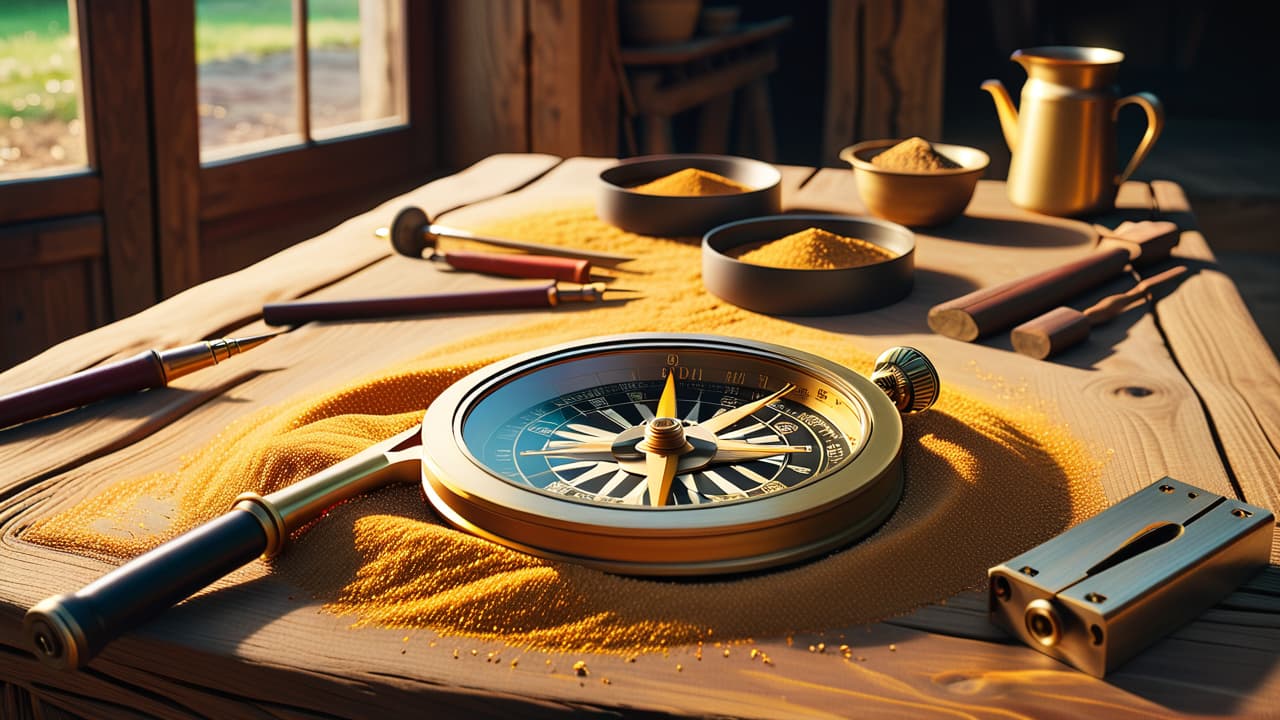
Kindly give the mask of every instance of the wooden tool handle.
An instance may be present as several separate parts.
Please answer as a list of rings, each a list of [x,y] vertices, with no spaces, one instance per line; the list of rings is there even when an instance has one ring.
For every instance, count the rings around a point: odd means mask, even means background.
[[[1145,264],[1166,258],[1177,241],[1178,233],[1176,225],[1163,221],[1144,221],[1127,225],[1100,240],[1099,248],[1089,255],[1068,264],[989,288],[985,288],[933,307],[928,314],[928,324],[933,331],[952,338],[968,341],[1002,330],[1064,303],[1079,293],[1097,286],[1122,272],[1131,262]]]
[[[960,340],[971,341],[1009,327],[1065,302],[1077,294],[1093,287],[1120,273],[1129,263],[1129,252],[1122,247],[1098,251],[1066,265],[990,288],[982,289],[931,308],[928,314],[928,324],[934,332]]]
[[[585,283],[590,281],[590,264],[587,260],[539,255],[526,255],[457,251],[452,251],[444,254],[445,262],[455,269],[519,278],[543,278],[576,283]]]
[[[1122,313],[1129,305],[1144,298],[1152,289],[1161,284],[1174,279],[1184,274],[1188,269],[1184,266],[1176,266],[1141,281],[1128,291],[1108,296],[1083,311],[1084,315],[1088,317],[1091,325],[1097,325],[1107,322]]]
[[[1102,324],[1114,318],[1135,302],[1140,300],[1157,285],[1178,277],[1186,272],[1186,266],[1177,266],[1142,281],[1126,292],[1110,295],[1082,312],[1066,306],[1058,307],[1015,327],[1011,333],[1011,341],[1016,352],[1040,359],[1045,359],[1087,339],[1093,326]]]
[[[28,611],[24,620],[24,629],[37,656],[45,663],[64,669],[74,669],[83,666],[111,640],[259,556],[267,548],[267,535],[262,523],[252,512],[237,508],[125,564],[77,592],[47,598]]]
[[[148,350],[125,360],[87,370],[56,380],[0,397],[0,428],[6,427],[85,405],[114,396],[127,394],[154,387],[163,387],[166,383],[164,371],[155,352]]]
[[[555,285],[539,285],[504,290],[335,301],[304,301],[267,304],[263,309],[263,320],[270,325],[299,325],[307,322],[389,318],[452,311],[474,311],[547,307],[554,304]]]

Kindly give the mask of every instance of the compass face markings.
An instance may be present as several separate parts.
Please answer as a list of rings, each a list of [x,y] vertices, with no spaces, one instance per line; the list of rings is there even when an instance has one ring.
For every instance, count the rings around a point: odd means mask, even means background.
[[[496,404],[485,410],[492,414],[484,443],[472,446],[477,459],[494,474],[516,484],[581,502],[650,506],[645,477],[602,454],[586,458],[569,454],[577,444],[607,442],[653,418],[664,383],[664,379],[620,381],[566,392],[560,387],[539,387],[534,380],[524,397],[547,398],[518,412]],[[815,469],[826,470],[851,457],[859,442],[840,431],[826,415],[825,409],[785,396],[722,431],[718,437],[767,446],[773,444],[806,447],[804,452],[719,462],[680,473],[672,486],[667,507],[739,500],[781,491],[811,480]],[[693,424],[773,392],[769,389],[701,381],[678,381],[677,416]],[[566,455],[524,455],[524,453],[563,449]],[[578,382],[598,382],[598,378],[586,377]]]
[[[605,430],[589,425],[581,423],[569,423],[565,426],[571,430],[584,434],[590,435],[598,439],[610,439],[614,436],[613,432]]]
[[[585,442],[604,439],[610,436],[606,434],[591,434],[580,432],[573,432],[563,429],[559,429],[554,432],[556,437],[562,438],[564,440],[576,442]]]
[[[637,482],[634,488],[620,499],[623,503],[633,505],[640,505],[645,504],[645,500],[647,495],[647,485],[643,482]]]
[[[685,421],[695,423],[700,421],[699,413],[702,403],[703,390],[699,390],[689,412],[684,418]]]
[[[634,476],[624,470],[619,468],[601,488],[599,494],[603,496],[613,496],[618,487],[623,483],[629,480],[634,480]]]
[[[578,469],[584,467],[589,468],[567,483],[571,486],[578,488],[589,481],[618,471],[618,467],[616,463],[604,461],[585,461],[556,466],[554,468],[563,478],[565,470]]]
[[[738,439],[757,431],[766,428],[763,423],[758,422],[749,426],[736,430],[720,434],[718,437],[725,439]]]
[[[619,430],[625,430],[630,428],[633,424],[627,421],[618,411],[611,408],[606,408],[599,411],[600,415],[612,421],[617,425]]]

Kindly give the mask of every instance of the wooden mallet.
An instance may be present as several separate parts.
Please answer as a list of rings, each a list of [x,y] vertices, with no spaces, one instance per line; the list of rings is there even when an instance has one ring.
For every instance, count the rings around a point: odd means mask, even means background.
[[[1105,323],[1115,318],[1135,303],[1143,300],[1147,294],[1157,286],[1185,274],[1188,269],[1184,266],[1175,266],[1140,282],[1128,291],[1108,296],[1082,311],[1064,306],[1058,307],[1014,328],[1011,334],[1012,344],[1017,352],[1039,359],[1045,359],[1087,339],[1092,327]]]

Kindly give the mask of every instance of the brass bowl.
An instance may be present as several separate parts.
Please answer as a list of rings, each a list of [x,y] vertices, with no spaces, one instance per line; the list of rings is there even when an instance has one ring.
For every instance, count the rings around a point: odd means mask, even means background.
[[[971,199],[978,180],[990,163],[986,152],[971,147],[939,143],[931,145],[936,151],[959,164],[961,168],[926,171],[902,171],[885,169],[871,163],[871,159],[883,151],[897,144],[900,140],[889,139],[863,142],[844,148],[839,157],[851,165],[861,199],[871,214],[910,227],[927,227],[947,222],[962,214]]]

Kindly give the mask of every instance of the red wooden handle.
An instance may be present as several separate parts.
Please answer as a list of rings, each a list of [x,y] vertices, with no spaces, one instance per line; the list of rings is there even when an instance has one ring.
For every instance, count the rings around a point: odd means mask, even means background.
[[[125,360],[87,370],[56,380],[0,397],[0,429],[62,411],[83,406],[102,399],[166,385],[165,374],[155,351],[148,350]]]
[[[386,318],[427,314],[435,312],[496,310],[547,307],[553,305],[554,285],[539,285],[502,290],[352,300],[286,302],[263,305],[263,320],[270,325],[297,325],[314,321],[333,321]]]
[[[510,277],[529,278],[543,278],[576,283],[585,283],[590,281],[590,263],[586,260],[538,255],[528,255],[454,251],[443,254],[445,261],[452,267],[459,270],[478,272]]]
[[[1130,263],[1130,254],[1125,248],[1112,248],[1095,252],[1077,261],[1033,275],[989,288],[982,289],[931,308],[928,314],[928,324],[934,332],[961,340],[969,341],[1009,327],[1064,303],[1079,293],[1096,286],[1119,274]]]

